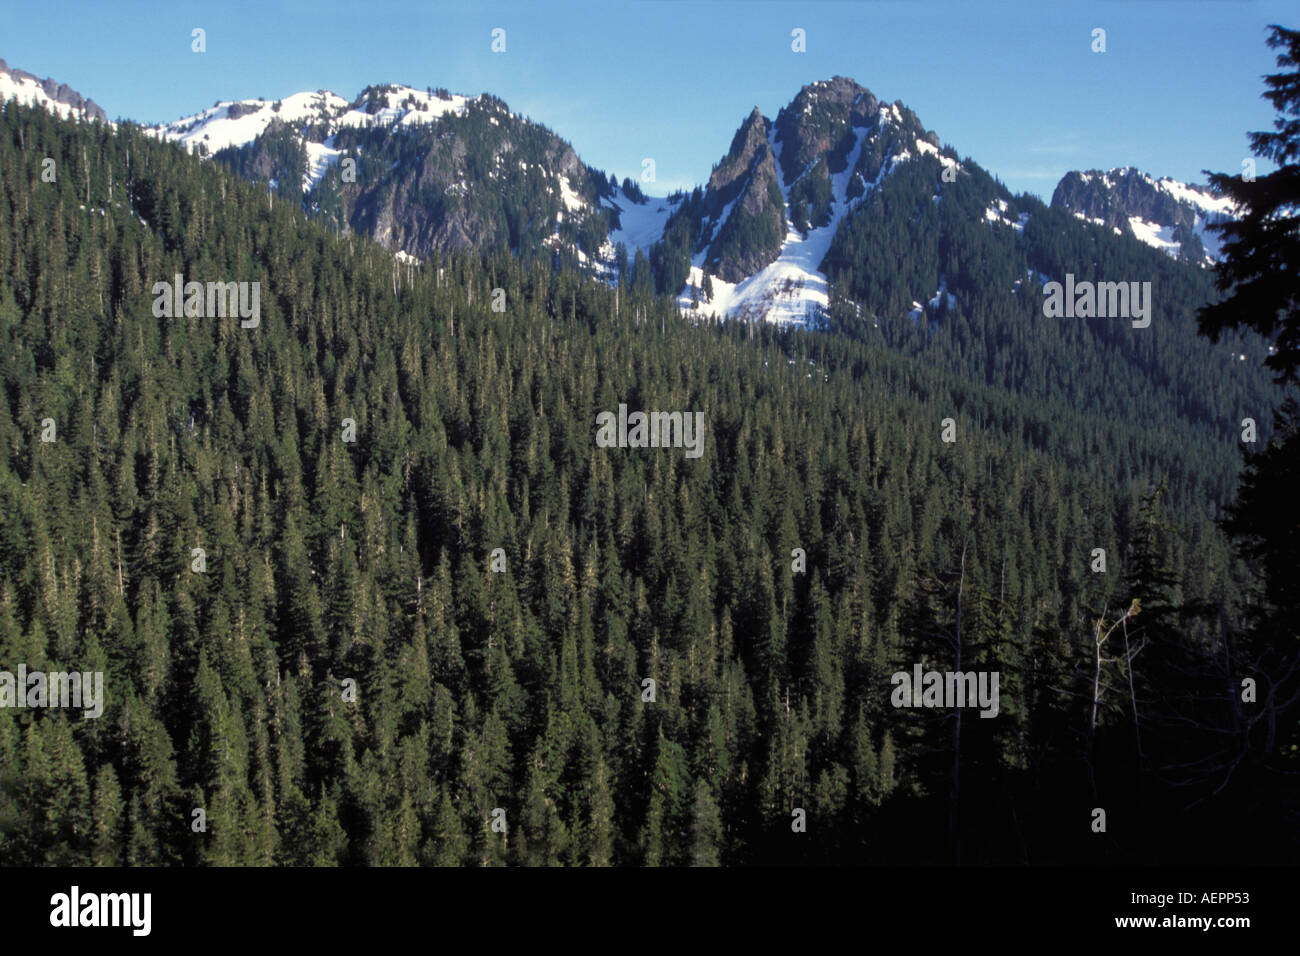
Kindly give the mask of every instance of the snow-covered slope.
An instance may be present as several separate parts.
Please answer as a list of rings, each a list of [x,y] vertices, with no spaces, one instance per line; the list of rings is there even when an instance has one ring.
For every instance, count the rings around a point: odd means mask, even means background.
[[[102,108],[76,91],[49,78],[41,80],[32,74],[16,68],[11,68],[0,58],[0,103],[10,99],[26,106],[39,106],[64,118],[80,118],[107,122],[107,117]]]
[[[334,148],[333,135],[342,128],[403,127],[431,123],[449,113],[464,113],[469,97],[435,93],[398,85],[371,87],[353,102],[326,90],[297,93],[274,102],[261,99],[221,102],[206,110],[173,122],[146,127],[147,131],[167,141],[177,141],[192,152],[201,145],[209,156],[225,148],[249,146],[277,120],[293,127],[306,151],[308,168],[303,180],[303,192],[309,192],[319,183],[329,165],[336,163],[342,152]]]
[[[1176,258],[1211,267],[1221,259],[1220,236],[1208,227],[1233,217],[1231,200],[1214,194],[1208,187],[1183,183],[1168,177],[1157,179],[1134,167],[1068,173],[1057,186],[1051,204],[1069,211],[1079,218],[1130,235]]]
[[[617,237],[646,247],[662,233],[655,216],[623,196],[610,179],[584,165],[570,145],[546,128],[510,111],[505,102],[489,94],[473,97],[397,85],[369,86],[351,101],[327,90],[297,93],[280,100],[250,99],[223,102],[177,121],[145,127],[149,134],[220,161],[238,174],[266,183],[283,194],[300,189],[306,211],[424,261],[436,252],[504,244],[521,253],[534,254],[544,247],[559,256],[573,256],[599,275],[607,275],[617,251],[605,232],[613,202],[629,206],[623,227],[634,235]],[[355,162],[342,176],[335,168],[346,159]]]
[[[820,325],[829,309],[829,281],[821,267],[843,220],[900,165],[925,155],[939,159],[941,166],[961,170],[960,164],[916,132],[915,121],[896,104],[873,106],[863,101],[871,95],[854,84],[846,93],[839,78],[806,86],[790,109],[797,115],[773,124],[768,141],[776,160],[775,167],[783,203],[786,232],[775,260],[736,282],[727,282],[709,269],[707,241],[693,256],[687,283],[679,295],[680,306],[699,317],[737,318],[781,324]],[[806,231],[796,227],[794,188],[814,172],[829,178],[829,202],[820,207]],[[838,93],[837,105],[829,107],[830,122],[844,124],[830,135],[825,117],[807,118]],[[719,233],[731,210],[729,205],[720,215],[711,235]],[[838,155],[841,168],[833,173],[832,155]],[[878,155],[878,164],[865,155],[868,148]]]
[[[147,127],[148,131],[167,141],[177,141],[191,151],[202,145],[210,156],[224,148],[243,146],[253,142],[276,119],[300,127],[316,123],[330,123],[346,113],[350,105],[348,101],[328,91],[321,90],[314,93],[298,93],[279,101],[249,100],[219,103],[207,110],[171,123]]]
[[[844,216],[858,199],[850,200],[847,195],[850,182],[859,175],[857,167],[869,129],[860,129],[846,167],[832,178],[833,202],[830,222],[803,235],[791,225],[790,188],[784,181],[779,161],[777,169],[786,210],[787,232],[776,261],[734,285],[710,275],[713,294],[711,301],[700,301],[695,289],[704,285],[704,251],[694,257],[687,286],[678,298],[682,306],[703,315],[746,318],[784,324],[790,323],[816,325],[829,305],[828,280],[819,267]],[[780,144],[772,141],[774,152],[780,157]],[[892,166],[886,165],[880,170],[883,177]],[[869,190],[879,183],[863,183]],[[887,114],[881,113],[882,126]]]
[[[602,197],[602,206],[618,213],[618,227],[610,230],[609,239],[611,249],[620,242],[626,247],[629,258],[633,258],[638,250],[647,254],[650,247],[662,238],[667,221],[680,205],[682,197],[666,198],[645,197],[644,203],[628,195],[620,188],[615,187],[613,197]]]

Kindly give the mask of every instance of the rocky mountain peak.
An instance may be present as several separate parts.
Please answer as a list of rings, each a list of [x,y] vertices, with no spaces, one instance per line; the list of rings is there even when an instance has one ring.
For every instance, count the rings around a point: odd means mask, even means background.
[[[65,84],[48,77],[43,80],[21,69],[9,67],[4,59],[0,57],[0,102],[12,98],[29,105],[41,105],[62,116],[80,115],[84,118],[107,122],[107,116],[104,110],[96,103]]]

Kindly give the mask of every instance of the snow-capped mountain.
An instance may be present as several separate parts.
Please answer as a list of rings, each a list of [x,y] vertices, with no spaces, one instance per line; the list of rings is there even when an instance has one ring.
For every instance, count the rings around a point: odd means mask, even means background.
[[[336,164],[342,152],[331,145],[335,135],[342,129],[399,128],[432,123],[448,113],[464,113],[469,98],[398,86],[370,87],[354,103],[327,90],[299,93],[271,102],[261,99],[221,102],[200,113],[169,123],[146,127],[162,139],[179,142],[188,149],[212,155],[222,150],[250,146],[278,122],[292,128],[306,149],[309,166],[301,184],[304,192],[310,192],[320,181],[329,165]]]
[[[1228,198],[1217,196],[1206,186],[1185,184],[1167,177],[1157,179],[1133,167],[1067,173],[1056,187],[1051,205],[1069,211],[1077,217],[1134,237],[1181,260],[1211,267],[1221,259],[1220,236],[1206,227],[1232,218],[1232,204]]]
[[[219,160],[250,178],[269,180],[284,196],[300,194],[306,208],[337,222],[343,229],[366,235],[418,259],[454,248],[505,246],[517,254],[560,253],[607,271],[617,248],[608,239],[620,205],[629,208],[626,241],[649,245],[657,219],[630,208],[639,204],[600,173],[582,164],[571,146],[540,125],[511,112],[503,101],[488,94],[471,97],[398,85],[370,86],[352,101],[326,90],[298,93],[273,102],[262,99],[218,103],[201,113],[146,128],[153,134]]]
[[[1207,190],[1126,170],[1069,174],[1057,188],[1052,211],[1031,196],[1015,196],[971,159],[961,160],[901,102],[886,103],[851,79],[836,77],[804,86],[771,120],[756,108],[739,124],[729,148],[700,188],[668,197],[649,197],[630,179],[621,183],[582,162],[570,144],[489,94],[473,97],[393,85],[371,86],[351,101],[325,90],[268,100],[224,102],[176,122],[147,127],[155,135],[211,157],[249,178],[260,180],[344,230],[371,237],[411,260],[469,247],[568,260],[607,280],[676,297],[683,310],[699,318],[733,318],[816,326],[837,320],[873,326],[896,320],[930,329],[960,313],[972,296],[987,296],[997,262],[999,294],[1022,296],[1065,271],[1058,261],[1064,229],[1071,244],[1118,241],[1112,232],[1137,237],[1177,258],[1200,264],[1216,261],[1218,244],[1205,227],[1230,211]],[[1109,226],[1103,237],[1078,219]]]
[[[940,148],[935,134],[925,130],[913,112],[900,103],[886,104],[851,79],[838,77],[808,85],[770,122],[755,109],[738,130],[728,154],[715,168],[703,196],[678,214],[693,217],[690,270],[679,300],[684,308],[702,315],[759,319],[780,323],[820,323],[829,308],[829,282],[823,266],[841,223],[901,164],[928,156],[955,174],[962,169],[955,156]]]
[[[157,136],[227,163],[244,175],[269,181],[283,193],[301,190],[306,207],[419,259],[444,249],[502,244],[517,253],[539,251],[571,255],[597,273],[613,279],[640,254],[651,262],[656,291],[679,295],[683,307],[702,316],[738,316],[787,323],[817,322],[829,306],[829,283],[821,268],[842,220],[900,164],[926,159],[954,171],[963,169],[902,103],[886,104],[852,80],[837,77],[804,87],[773,122],[755,108],[742,123],[704,188],[670,197],[648,197],[630,180],[621,184],[582,163],[572,147],[545,128],[511,112],[494,96],[469,97],[392,85],[369,87],[351,102],[329,91],[302,92],[282,99],[222,102],[178,121],[146,127]],[[340,176],[339,164],[346,155],[357,160],[353,179]]]
[[[93,101],[67,86],[49,78],[43,80],[23,70],[9,67],[4,59],[0,58],[0,103],[11,99],[28,106],[40,106],[64,118],[80,118],[107,122],[107,117],[103,109]]]

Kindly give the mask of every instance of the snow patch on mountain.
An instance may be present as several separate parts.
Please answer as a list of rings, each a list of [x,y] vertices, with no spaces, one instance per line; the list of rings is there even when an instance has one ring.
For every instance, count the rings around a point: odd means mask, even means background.
[[[1211,267],[1220,260],[1222,239],[1211,227],[1233,218],[1238,213],[1230,197],[1216,195],[1209,187],[1189,184],[1166,177],[1158,179],[1134,167],[1122,167],[1103,172],[1096,170],[1067,174],[1058,187],[1052,204],[1065,206],[1078,219],[1112,227],[1119,234],[1124,234],[1123,224],[1139,240],[1175,258],[1190,258],[1193,252],[1184,248],[1190,234],[1195,236],[1204,253],[1200,263]],[[1070,184],[1073,176],[1074,183],[1087,187],[1083,193]],[[1106,219],[1098,218],[1096,213],[1106,209]]]
[[[463,114],[471,100],[465,96],[452,95],[446,100],[437,95],[400,85],[386,89],[377,95],[383,106],[373,113],[359,107],[361,99],[338,118],[336,125],[340,127],[369,127],[399,125],[406,126],[432,123],[448,114]]]
[[[571,212],[580,212],[586,208],[586,204],[572,187],[568,177],[564,176],[559,176],[559,182],[562,200],[566,209]]]
[[[1007,216],[1008,205],[1005,200],[999,199],[985,210],[984,216],[986,221],[991,224],[1000,224],[1009,226],[1017,232],[1022,234],[1029,217],[1027,213],[1019,214],[1014,221]]]
[[[214,107],[173,122],[146,127],[147,132],[165,141],[177,142],[193,153],[201,143],[210,156],[223,149],[251,145],[277,119],[294,128],[306,152],[307,169],[302,182],[304,194],[318,186],[329,166],[338,163],[343,151],[334,148],[334,135],[342,128],[405,127],[432,123],[449,114],[463,114],[472,99],[455,95],[442,96],[404,86],[393,86],[370,90],[353,103],[327,90],[297,93],[277,101],[253,99],[217,103]],[[308,127],[323,126],[326,135],[318,141],[306,135]]]
[[[858,166],[870,128],[855,128],[856,140],[844,169],[831,177],[833,202],[831,220],[826,226],[811,229],[805,237],[793,227],[789,203],[791,186],[785,183],[780,160],[780,144],[775,142],[775,130],[769,133],[769,141],[777,157],[776,170],[785,205],[787,232],[777,257],[772,263],[736,284],[727,283],[715,276],[710,276],[713,292],[712,300],[695,302],[696,288],[703,286],[704,272],[700,260],[692,265],[687,285],[679,296],[679,306],[695,315],[814,326],[820,324],[829,309],[829,282],[819,268],[844,217],[863,197],[849,201],[846,193]],[[892,166],[883,163],[880,176],[868,189],[873,188]]]
[[[1160,189],[1179,201],[1188,203],[1209,214],[1217,214],[1227,217],[1235,216],[1235,205],[1229,197],[1215,195],[1209,188],[1188,185],[1164,176],[1155,183]]]
[[[938,159],[945,169],[952,169],[956,171],[961,171],[964,169],[958,161],[950,157],[943,155],[938,147],[925,140],[917,138],[915,142],[916,147],[919,154],[928,155],[933,155]]]
[[[600,203],[618,213],[619,223],[618,228],[609,230],[609,238],[612,259],[614,245],[621,243],[626,247],[630,261],[634,258],[637,250],[647,253],[650,247],[662,238],[667,221],[680,204],[681,199],[673,199],[647,197],[645,202],[639,202],[616,187],[613,197],[603,197]]]
[[[200,113],[169,123],[146,127],[147,132],[165,141],[179,142],[186,150],[193,152],[201,143],[211,156],[222,149],[247,145],[265,132],[274,119],[279,119],[292,125],[329,121],[347,108],[349,102],[327,90],[313,93],[299,93],[278,101],[279,110],[276,102],[253,100],[222,102]]]
[[[329,166],[337,164],[344,151],[333,148],[334,136],[329,136],[324,143],[307,142],[305,146],[307,153],[307,169],[304,175],[303,184],[304,193],[309,192],[317,186],[323,178]]]
[[[22,105],[40,107],[62,118],[102,119],[102,110],[91,100],[87,100],[64,85],[57,85],[50,78],[43,81],[21,70],[8,68],[4,60],[0,60],[0,104],[12,99]],[[108,126],[113,129],[116,125],[109,122]]]
[[[1129,225],[1137,239],[1149,245],[1161,250],[1174,257],[1178,255],[1180,244],[1173,239],[1174,228],[1170,226],[1150,223],[1138,217],[1134,216],[1128,219]]]

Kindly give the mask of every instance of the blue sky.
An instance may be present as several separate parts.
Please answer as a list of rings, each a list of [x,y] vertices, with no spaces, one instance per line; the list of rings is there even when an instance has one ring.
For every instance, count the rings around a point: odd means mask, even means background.
[[[795,3],[776,0],[642,0],[419,3],[373,0],[189,2],[47,2],[34,6],[9,3],[0,15],[0,58],[40,76],[52,76],[100,102],[109,114],[150,122],[172,120],[226,100],[327,88],[350,99],[370,83],[397,82],[470,94],[489,92],[571,141],[585,162],[620,176],[639,176],[643,157],[655,158],[658,193],[705,181],[738,125],[756,104],[770,118],[806,83],[838,74],[852,77],[886,100],[902,99],[938,136],[1018,190],[1049,196],[1065,170],[1130,165],[1188,181],[1203,181],[1202,169],[1238,172],[1248,152],[1246,131],[1271,128],[1272,109],[1261,97],[1261,74],[1275,71],[1275,52],[1264,46],[1266,24],[1300,27],[1300,4],[1270,0],[1001,0],[837,0]],[[207,53],[191,53],[192,28],[206,29]],[[506,53],[491,53],[491,30],[506,29]],[[806,30],[807,53],[791,52],[791,30]],[[1092,30],[1106,29],[1106,53],[1091,52]]]

